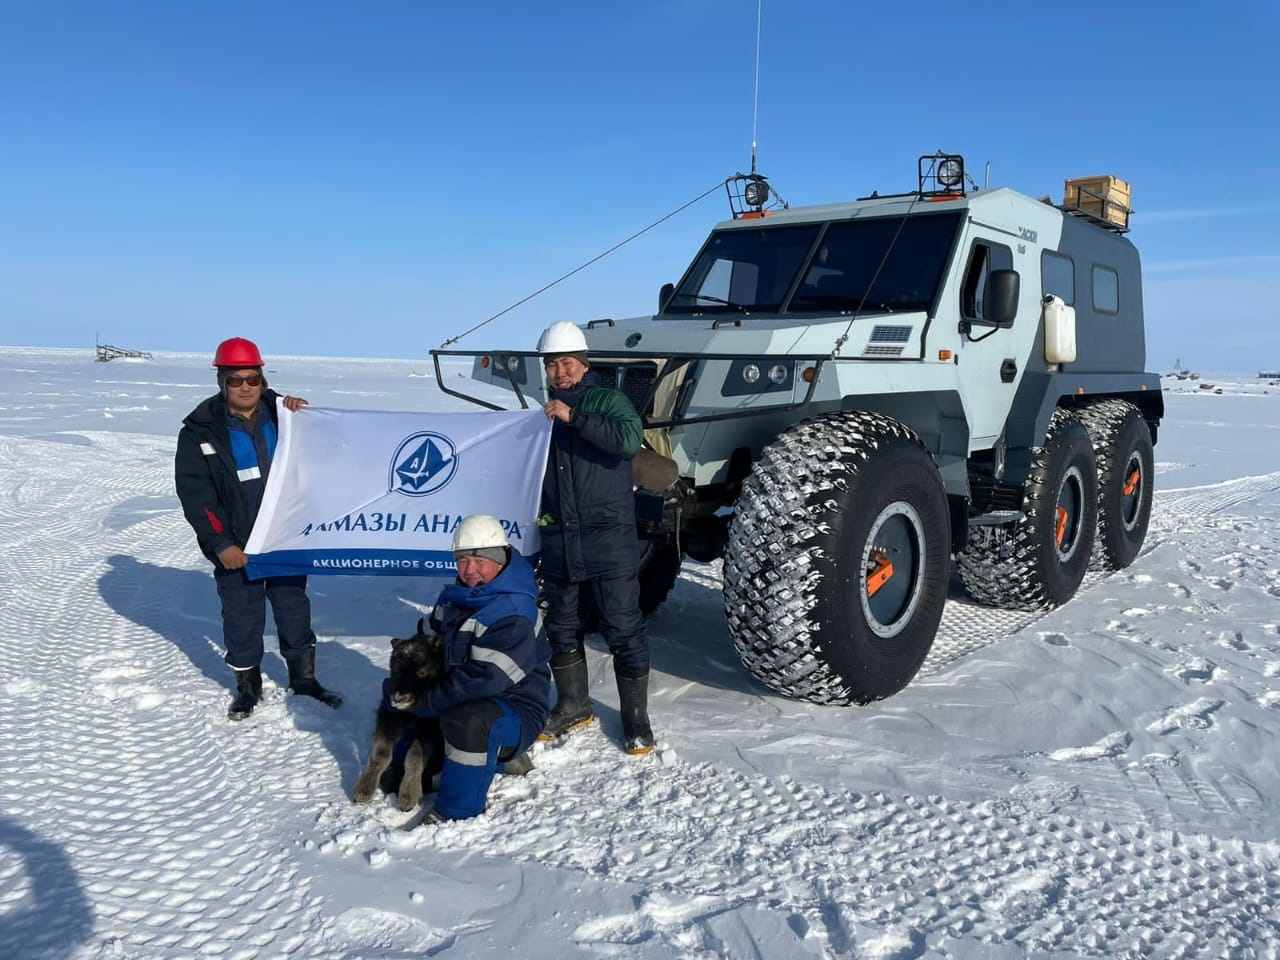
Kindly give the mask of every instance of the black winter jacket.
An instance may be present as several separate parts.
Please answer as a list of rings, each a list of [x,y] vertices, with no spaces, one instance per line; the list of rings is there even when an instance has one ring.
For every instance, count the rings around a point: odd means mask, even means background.
[[[204,400],[186,417],[178,438],[175,459],[175,486],[186,518],[195,532],[200,549],[216,567],[221,567],[216,555],[229,546],[245,547],[256,517],[256,509],[245,502],[232,453],[226,401],[220,393]],[[270,420],[273,427],[277,425],[276,402],[279,395],[268,388],[263,393],[260,408]]]
[[[576,388],[562,393],[550,388],[550,397],[563,401],[574,410],[568,424],[558,420],[553,425],[550,451],[542,488],[541,559],[543,575],[563,581],[577,582],[597,577],[634,574],[639,569],[631,459],[643,443],[643,423],[628,398],[618,390],[599,386],[597,376],[589,371]]]

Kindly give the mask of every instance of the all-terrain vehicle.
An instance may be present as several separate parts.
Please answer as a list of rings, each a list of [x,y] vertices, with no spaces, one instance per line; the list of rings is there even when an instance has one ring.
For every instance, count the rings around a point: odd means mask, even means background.
[[[1033,610],[1071,599],[1091,564],[1113,570],[1132,562],[1145,538],[1152,503],[1153,448],[1164,409],[1159,377],[1146,371],[1140,261],[1128,238],[1128,185],[1109,177],[1070,181],[1061,206],[1003,188],[976,188],[958,155],[921,156],[914,191],[808,208],[786,208],[762,175],[741,173],[725,182],[734,217],[717,225],[679,282],[662,286],[655,316],[585,323],[593,370],[632,399],[645,420],[647,446],[676,466],[667,490],[637,489],[644,606],[656,608],[675,582],[684,555],[705,563],[723,557],[723,594],[730,635],[743,662],[762,682],[787,695],[821,703],[867,702],[896,693],[918,672],[938,629],[954,565],[967,592],[981,603]],[[474,379],[505,386],[522,405],[541,402],[545,382],[531,350],[439,351],[434,358],[471,356]]]

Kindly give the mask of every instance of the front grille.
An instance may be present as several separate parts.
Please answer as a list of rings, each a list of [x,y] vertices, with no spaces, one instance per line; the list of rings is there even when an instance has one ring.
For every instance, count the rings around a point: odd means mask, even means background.
[[[657,364],[653,362],[639,362],[630,364],[594,364],[590,367],[599,377],[602,386],[621,390],[643,416],[652,413],[652,400],[645,406],[646,399],[657,375]]]

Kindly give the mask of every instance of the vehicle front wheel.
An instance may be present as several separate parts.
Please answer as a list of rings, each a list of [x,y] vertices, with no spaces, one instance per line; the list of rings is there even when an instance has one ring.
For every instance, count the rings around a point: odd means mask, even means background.
[[[731,636],[744,665],[765,684],[786,695],[819,703],[865,703],[897,693],[913,678],[932,645],[945,602],[949,572],[950,519],[943,485],[934,461],[913,432],[899,422],[878,414],[857,412],[825,416],[793,426],[767,446],[743,486],[730,529],[724,564],[724,600]]]

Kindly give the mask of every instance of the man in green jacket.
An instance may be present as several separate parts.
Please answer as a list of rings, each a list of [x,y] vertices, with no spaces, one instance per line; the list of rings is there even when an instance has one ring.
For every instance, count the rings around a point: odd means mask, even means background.
[[[548,604],[545,623],[553,654],[551,663],[558,699],[540,739],[553,741],[594,720],[579,610],[579,591],[588,591],[599,618],[599,629],[612,654],[619,696],[625,751],[631,755],[653,752],[655,741],[647,711],[649,649],[639,602],[639,551],[636,533],[631,459],[642,444],[643,424],[631,401],[618,390],[602,387],[589,366],[585,336],[573,323],[559,322],[546,329],[538,344],[550,386],[545,412],[553,424],[551,447],[542,489],[541,528],[543,594]]]

